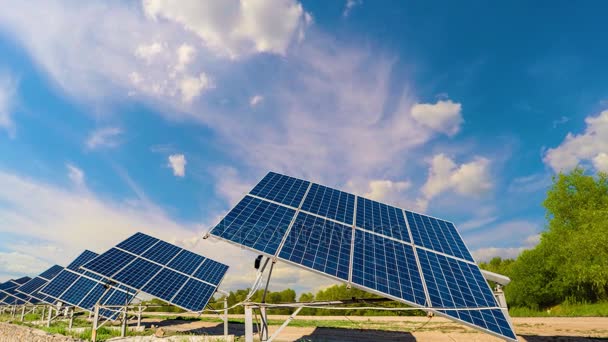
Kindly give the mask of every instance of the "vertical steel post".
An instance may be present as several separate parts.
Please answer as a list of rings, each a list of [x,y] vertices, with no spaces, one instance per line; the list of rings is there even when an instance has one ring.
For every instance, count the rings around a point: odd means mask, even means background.
[[[123,339],[126,335],[127,325],[127,307],[125,306],[124,305],[122,314],[121,331],[121,337],[123,337]]]
[[[224,336],[226,341],[227,341],[228,335],[228,297],[226,296],[224,296]]]
[[[46,307],[48,306],[44,305],[43,307],[41,316],[40,321],[42,321],[44,319],[46,311]]]
[[[137,322],[137,327],[140,327],[141,326],[142,310],[141,304],[140,303],[138,307]]]
[[[23,322],[24,320],[26,306],[24,304],[22,307],[20,321]]]
[[[245,314],[245,342],[253,342],[253,317],[252,310],[251,306],[247,305],[246,304],[244,308]]]
[[[99,303],[96,303],[94,309],[94,313],[92,330],[91,339],[92,342],[96,342],[97,336],[98,323],[99,315]]]
[[[72,329],[73,325],[74,315],[74,310],[72,307],[69,312],[69,329]]]
[[[52,316],[53,311],[53,307],[52,304],[49,308],[48,312],[47,321],[47,327],[50,327]]]

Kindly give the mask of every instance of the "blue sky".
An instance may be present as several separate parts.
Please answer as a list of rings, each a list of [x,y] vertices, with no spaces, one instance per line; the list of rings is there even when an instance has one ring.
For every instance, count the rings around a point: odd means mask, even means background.
[[[252,254],[224,244],[199,239],[270,169],[308,179],[455,222],[478,261],[497,255],[511,257],[536,244],[545,223],[541,202],[552,175],[580,164],[594,171],[608,171],[608,73],[608,47],[603,15],[607,6],[602,2],[536,4],[520,1],[488,4],[484,2],[314,1],[143,1],[76,2],[58,0],[38,3],[6,1],[0,14],[0,259],[0,280],[38,272],[53,263],[66,263],[84,248],[102,251],[137,231],[143,231],[229,263],[233,267],[223,286],[230,289],[250,285]],[[276,271],[276,284],[309,291],[328,285],[326,280],[283,265]]]

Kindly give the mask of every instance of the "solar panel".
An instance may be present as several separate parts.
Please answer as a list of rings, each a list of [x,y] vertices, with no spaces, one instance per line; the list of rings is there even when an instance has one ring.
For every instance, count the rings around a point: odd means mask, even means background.
[[[226,273],[228,266],[142,233],[137,233],[84,265],[83,269],[124,285],[137,292],[141,291],[189,311],[198,312],[203,310],[214,293]]]
[[[47,303],[52,304],[53,300],[48,298],[48,296],[42,294],[38,291],[43,287],[53,278],[60,272],[64,269],[58,265],[54,265],[36,277],[25,283],[17,288],[16,287],[16,291],[23,294],[31,296],[39,301]]]
[[[210,233],[212,236],[287,262],[348,283],[358,288],[437,313],[499,337],[516,340],[513,330],[508,318],[498,304],[490,288],[453,224],[449,222],[409,211],[306,181],[270,172],[226,216]]]
[[[12,279],[4,283],[0,284],[0,295],[2,295],[1,303],[5,305],[22,305],[28,303],[34,304],[38,302],[36,298],[20,293],[15,290],[16,288],[32,279],[28,277],[23,277],[18,279]]]
[[[68,305],[74,306],[92,312],[95,306],[98,302],[102,305],[115,305],[113,304],[107,304],[109,300],[115,292],[121,292],[128,300],[120,305],[128,304],[135,297],[135,292],[109,285],[109,280],[86,271],[81,268],[83,264],[95,258],[97,254],[91,251],[85,250],[71,263],[65,269],[61,270],[45,285],[38,292],[42,295],[47,296],[45,301],[50,302],[59,301]],[[101,310],[100,315],[105,318],[114,319],[118,313],[110,310]],[[58,268],[55,268],[51,273],[57,272]]]

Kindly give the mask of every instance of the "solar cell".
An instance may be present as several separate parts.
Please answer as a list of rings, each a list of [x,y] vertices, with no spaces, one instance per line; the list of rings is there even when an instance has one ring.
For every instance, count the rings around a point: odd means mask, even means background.
[[[102,276],[134,291],[141,291],[190,311],[200,311],[206,304],[223,278],[229,267],[176,246],[141,233],[137,233],[82,267],[84,270]],[[205,291],[196,294],[190,285]],[[179,302],[171,302],[175,298]],[[207,294],[210,287],[211,294]],[[199,283],[207,285],[202,287]]]
[[[352,226],[353,220],[355,196],[351,194],[316,184],[312,184],[301,209],[305,211],[342,222]]]
[[[406,215],[413,238],[416,245],[424,247],[460,258],[470,261],[475,261],[472,257],[452,223],[427,216],[407,211]]]
[[[514,334],[506,316],[500,310],[492,292],[453,224],[446,221],[415,213],[317,184],[270,172],[254,188],[209,234],[270,256],[276,255],[281,259],[349,283],[362,289],[424,308],[432,308],[444,315],[508,339],[514,339]],[[356,227],[353,243],[348,237],[352,238],[353,219]],[[460,311],[445,311],[447,308],[467,308]],[[335,237],[337,232],[343,232],[339,242]]]
[[[15,289],[19,292],[27,294],[31,294],[35,291],[39,289],[47,283],[48,281],[39,276],[32,279],[28,282]]]
[[[91,260],[97,257],[97,253],[87,250],[86,250],[78,256],[73,262],[69,264],[67,268],[78,272],[80,271],[79,268],[86,263]]]
[[[228,240],[235,242],[271,255],[275,254],[284,236],[295,213],[295,210],[278,205],[255,198],[247,196],[213,229],[213,234]]]
[[[410,242],[410,240],[402,210],[398,208],[394,207],[361,197],[357,197],[357,202],[356,225],[361,228],[396,239],[401,241]]]
[[[399,298],[420,305],[426,305],[426,297],[412,246],[385,238],[356,228],[355,237],[352,278],[353,283]]]
[[[250,193],[253,195],[291,206],[292,207],[298,207],[308,187],[309,182],[291,177],[270,172],[264,178]]]
[[[61,295],[61,299],[66,302],[74,305],[78,305],[93,288],[98,283],[93,280],[83,277],[81,277],[76,281]]]
[[[59,298],[79,277],[79,275],[75,273],[71,272],[67,270],[63,270],[51,281],[43,288],[39,291],[43,294],[48,295],[55,298]]]
[[[292,262],[327,274],[344,280],[348,280],[352,234],[352,227],[340,224],[314,216],[300,212],[297,217],[291,229],[279,254],[279,257]]]
[[[50,280],[63,270],[63,267],[62,267],[58,265],[54,265],[39,275],[39,277],[40,277],[48,281],[49,280]]]

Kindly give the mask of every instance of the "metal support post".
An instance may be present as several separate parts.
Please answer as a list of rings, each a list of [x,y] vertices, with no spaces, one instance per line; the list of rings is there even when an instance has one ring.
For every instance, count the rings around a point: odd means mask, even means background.
[[[24,304],[22,307],[20,321],[23,322],[24,320],[25,313],[26,309],[26,307]]]
[[[47,305],[44,305],[42,309],[42,312],[40,320],[42,321],[43,320],[45,316],[46,310]]]
[[[46,326],[49,327],[50,327],[51,321],[52,320],[53,306],[50,306],[48,312],[48,314]]]
[[[69,312],[69,329],[72,329],[73,325],[74,315],[74,310],[72,307]]]
[[[142,311],[142,307],[140,303],[138,307],[137,322],[137,327],[140,327],[141,325]]]
[[[261,341],[266,341],[268,337],[268,323],[266,311],[266,307],[263,306],[258,309],[260,309],[260,313],[262,324],[261,331],[259,332]],[[273,260],[270,268],[266,283],[261,302],[265,303],[266,296],[268,291],[269,284],[272,274],[273,269],[275,264],[275,261]]]
[[[16,307],[17,306],[13,305],[11,307],[11,317],[14,318],[15,316]]]
[[[245,315],[245,342],[253,342],[253,318],[252,307],[248,305],[245,305],[244,309]]]
[[[96,303],[94,309],[93,325],[92,326],[91,340],[92,342],[96,342],[97,337],[97,333],[99,316],[99,303]]]
[[[121,337],[123,337],[123,339],[126,335],[127,325],[127,307],[125,306],[124,305],[122,314],[121,331]]]
[[[224,322],[224,336],[226,341],[227,341],[228,335],[228,297],[226,296],[224,296],[224,318],[223,316]]]

